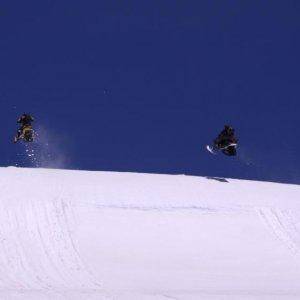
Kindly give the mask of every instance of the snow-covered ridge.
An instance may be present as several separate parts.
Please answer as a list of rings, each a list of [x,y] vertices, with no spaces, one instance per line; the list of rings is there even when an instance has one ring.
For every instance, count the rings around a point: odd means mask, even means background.
[[[0,298],[11,299],[173,299],[253,299],[267,299],[300,297],[300,186],[274,183],[177,175],[166,175],[38,169],[9,168],[0,168]]]

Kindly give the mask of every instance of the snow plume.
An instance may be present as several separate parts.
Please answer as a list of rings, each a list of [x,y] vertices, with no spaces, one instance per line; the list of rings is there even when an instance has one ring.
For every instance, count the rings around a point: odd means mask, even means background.
[[[67,168],[67,161],[66,156],[63,152],[62,148],[60,145],[61,137],[55,135],[41,126],[35,129],[35,139],[33,143],[25,143],[25,149],[26,155],[34,167],[53,168]]]

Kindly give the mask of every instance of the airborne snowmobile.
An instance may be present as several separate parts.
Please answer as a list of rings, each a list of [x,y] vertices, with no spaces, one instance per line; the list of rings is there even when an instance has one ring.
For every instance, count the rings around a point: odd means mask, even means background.
[[[231,126],[227,125],[225,125],[223,130],[222,131],[214,141],[213,146],[208,145],[206,146],[207,150],[213,154],[216,154],[218,150],[219,151],[228,156],[234,156],[238,153],[236,151],[238,139],[234,136],[234,130]]]
[[[34,138],[34,131],[31,124],[34,120],[34,119],[31,115],[27,114],[24,113],[18,120],[18,121],[16,122],[21,124],[21,126],[18,130],[17,134],[14,139],[14,143],[21,139],[25,141],[26,142],[33,142]]]

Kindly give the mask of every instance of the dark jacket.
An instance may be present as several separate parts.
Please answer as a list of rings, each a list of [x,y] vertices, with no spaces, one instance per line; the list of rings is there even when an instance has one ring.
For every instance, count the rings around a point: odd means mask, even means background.
[[[234,135],[235,132],[233,128],[231,127],[225,127],[215,140],[214,142],[216,146],[221,146],[221,147],[231,143],[237,143],[237,139]]]
[[[233,138],[234,136],[234,129],[230,127],[228,128],[223,129],[221,133],[220,133],[218,137],[225,138]]]
[[[17,123],[19,123],[23,126],[31,125],[31,124],[34,120],[34,119],[31,115],[27,114],[23,114],[18,120]]]

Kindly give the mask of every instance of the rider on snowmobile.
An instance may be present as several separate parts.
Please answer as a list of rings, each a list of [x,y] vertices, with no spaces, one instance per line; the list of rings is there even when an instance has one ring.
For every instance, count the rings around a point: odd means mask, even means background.
[[[214,141],[214,146],[218,149],[220,149],[225,148],[231,144],[236,144],[238,140],[234,135],[235,131],[230,125],[225,125],[224,128],[218,136]]]
[[[21,124],[21,126],[18,130],[17,135],[15,138],[14,142],[17,142],[18,140],[22,135],[24,131],[24,129],[30,127],[31,129],[31,124],[34,120],[34,118],[29,114],[24,113],[23,116],[22,114],[16,122]]]

